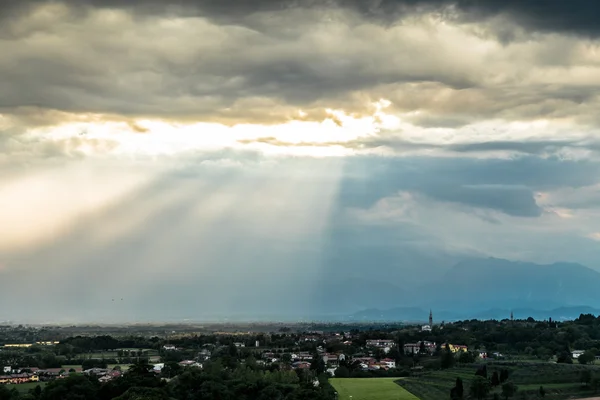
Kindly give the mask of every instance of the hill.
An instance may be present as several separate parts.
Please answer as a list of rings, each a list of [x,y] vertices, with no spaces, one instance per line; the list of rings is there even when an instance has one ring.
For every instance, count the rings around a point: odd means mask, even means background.
[[[430,308],[435,309],[436,321],[477,318],[482,319],[501,319],[509,317],[511,310],[516,318],[526,318],[530,316],[537,319],[572,319],[583,313],[600,313],[600,299],[596,294],[596,288],[600,287],[600,273],[582,265],[573,263],[557,263],[544,265],[493,258],[463,260],[439,276],[422,285],[405,290],[398,289],[397,304],[381,302],[379,307],[374,307],[372,302],[347,318],[354,320],[392,320],[425,321]],[[387,305],[393,307],[381,307]]]

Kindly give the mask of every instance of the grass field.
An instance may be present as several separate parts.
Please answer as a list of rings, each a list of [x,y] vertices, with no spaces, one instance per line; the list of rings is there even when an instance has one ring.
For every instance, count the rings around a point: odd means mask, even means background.
[[[25,383],[13,385],[6,386],[10,389],[15,388],[21,393],[25,393],[39,385],[42,389],[43,389],[46,384],[46,382],[27,382],[29,383]]]
[[[346,400],[350,399],[355,400],[420,400],[394,382],[402,378],[334,378],[329,381],[337,391],[339,400]]]

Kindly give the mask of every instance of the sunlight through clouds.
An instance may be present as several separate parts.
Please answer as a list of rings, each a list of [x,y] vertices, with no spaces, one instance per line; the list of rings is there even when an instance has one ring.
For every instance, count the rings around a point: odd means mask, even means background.
[[[455,263],[470,257],[502,257],[518,261],[549,262],[568,259],[598,269],[600,205],[600,29],[588,19],[597,10],[559,1],[552,7],[531,7],[528,1],[461,2],[442,0],[249,2],[185,0],[169,5],[157,0],[121,2],[114,0],[0,1],[0,153],[0,303],[19,296],[20,303],[6,311],[18,316],[23,310],[50,318],[60,313],[76,319],[117,315],[123,320],[145,320],[151,313],[191,317],[213,313],[281,312],[300,318],[315,310],[345,310],[396,301],[430,276],[441,276]],[[105,297],[129,295],[119,311],[106,305]]]

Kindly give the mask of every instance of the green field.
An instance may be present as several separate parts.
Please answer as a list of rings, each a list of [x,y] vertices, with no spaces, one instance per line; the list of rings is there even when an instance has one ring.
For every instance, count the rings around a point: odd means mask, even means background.
[[[334,378],[329,381],[337,391],[339,400],[346,400],[350,399],[355,400],[420,400],[394,382],[402,378]]]
[[[532,398],[536,398],[540,385],[546,390],[546,399],[565,399],[573,397],[579,397],[593,395],[591,389],[582,385],[579,378],[581,371],[587,369],[596,371],[598,367],[589,367],[577,365],[538,363],[517,363],[511,364],[507,363],[502,365],[488,364],[488,376],[502,368],[509,369],[509,379],[517,385],[519,395],[523,393]],[[463,366],[446,370],[428,371],[421,376],[404,378],[398,382],[402,387],[422,400],[435,400],[449,398],[450,391],[459,376],[463,380],[464,390],[468,393],[470,383],[474,377],[477,366]],[[500,394],[501,388],[497,387],[491,392]]]
[[[42,389],[43,389],[46,384],[46,382],[27,382],[29,383],[25,383],[13,385],[8,385],[7,387],[11,389],[15,388],[21,393],[25,393],[39,385]]]

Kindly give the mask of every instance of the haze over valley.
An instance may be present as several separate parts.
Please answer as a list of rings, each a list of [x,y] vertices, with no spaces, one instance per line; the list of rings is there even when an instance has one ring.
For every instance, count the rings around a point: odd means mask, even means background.
[[[438,319],[504,317],[512,310],[555,318],[578,315],[577,310],[600,309],[600,141],[600,52],[596,5],[586,2],[461,1],[440,0],[251,2],[182,0],[169,5],[156,1],[0,1],[0,235],[0,288],[1,320],[28,322],[128,322],[245,319],[307,320],[314,319],[425,318],[431,308]]]

